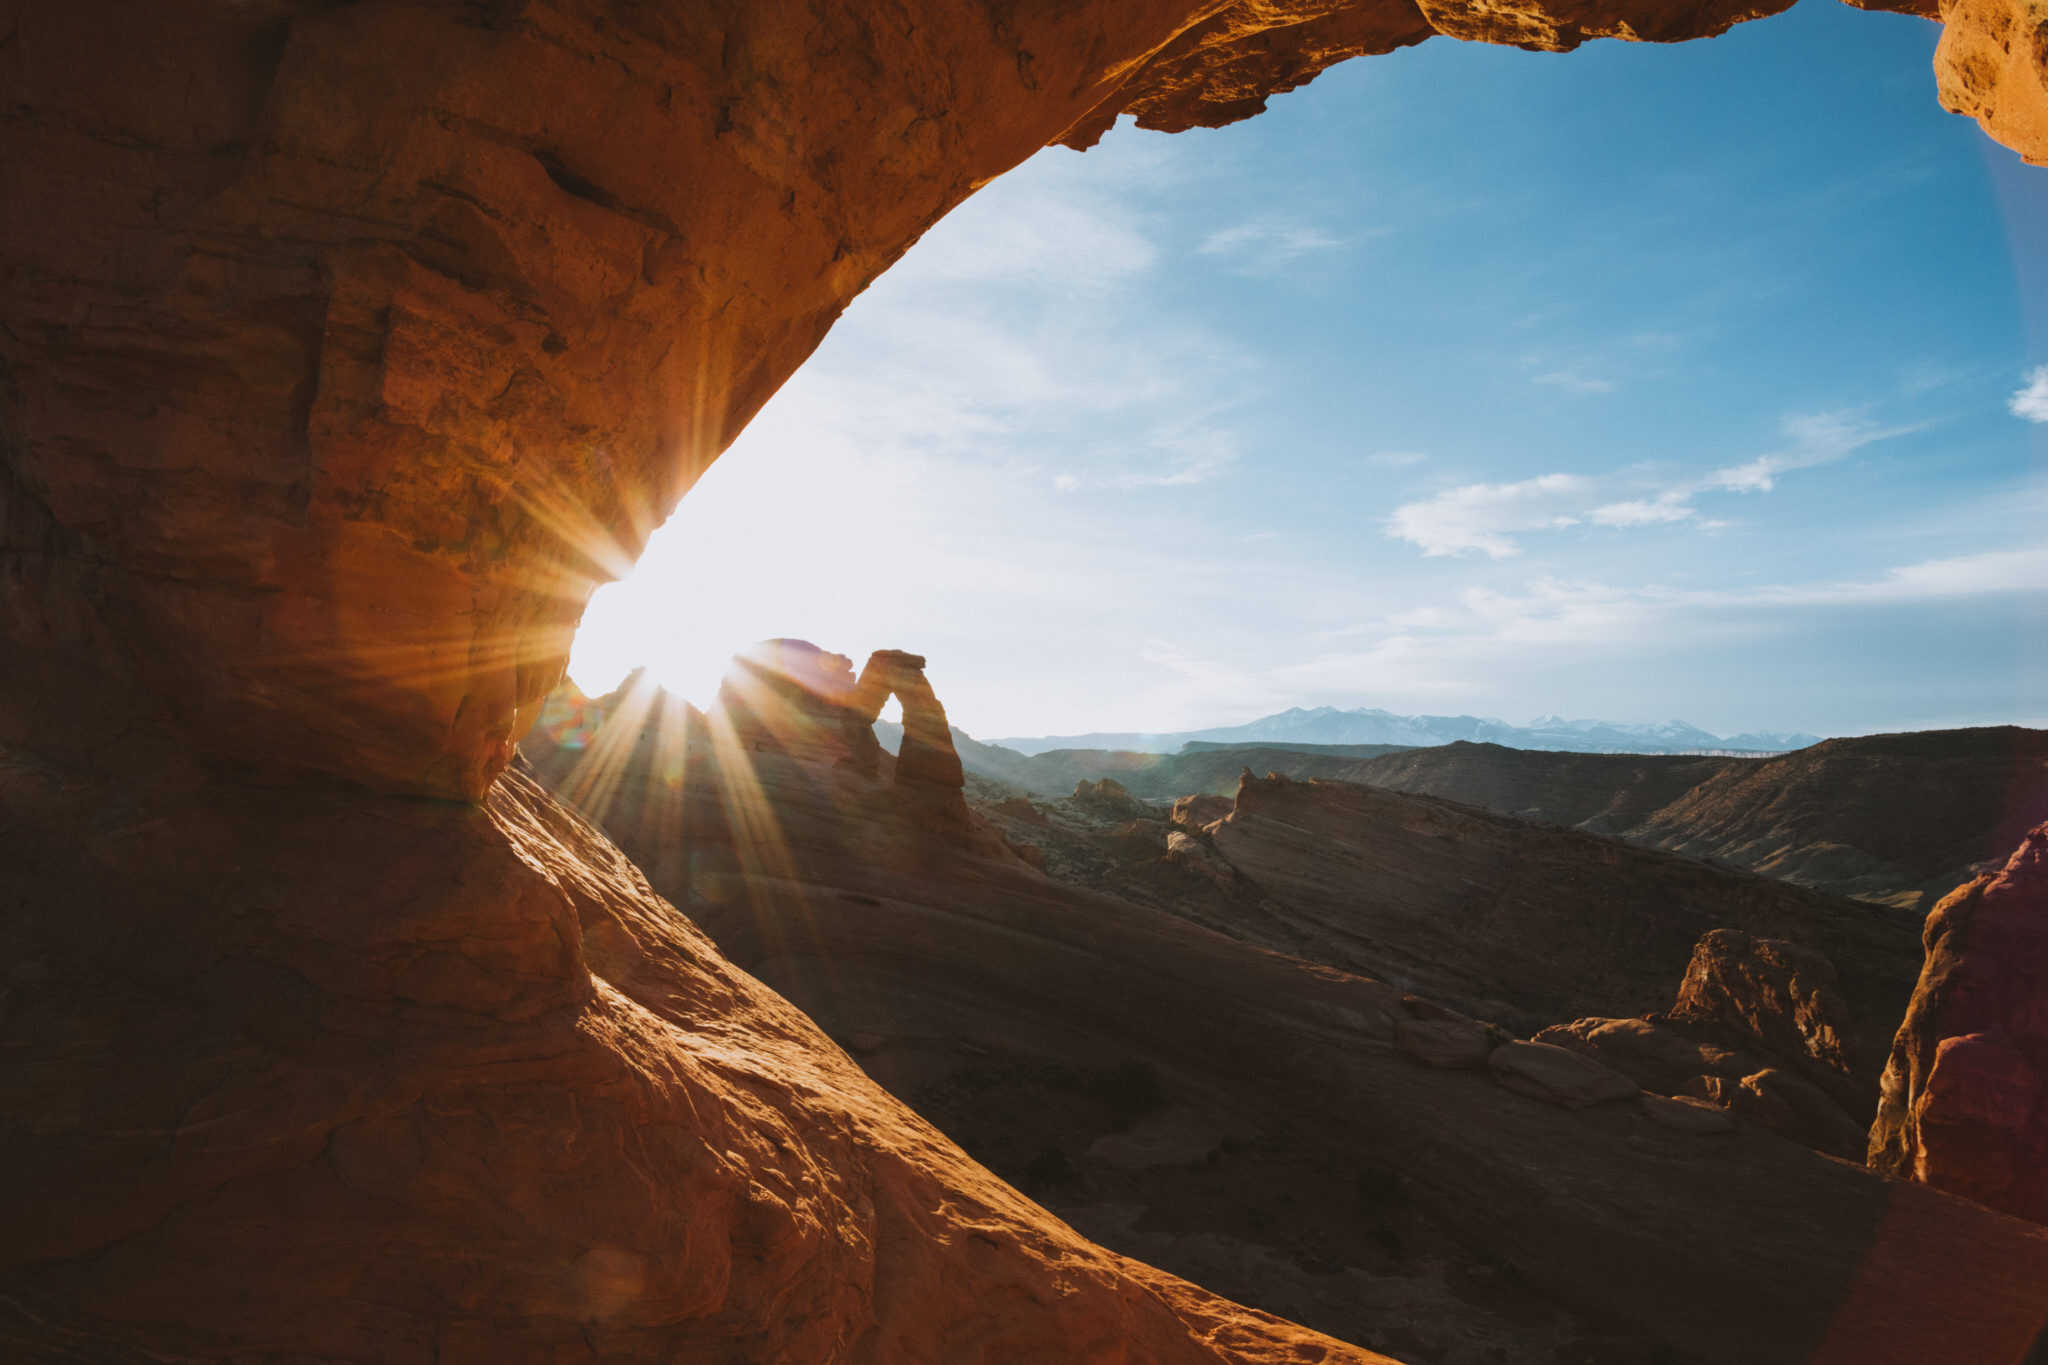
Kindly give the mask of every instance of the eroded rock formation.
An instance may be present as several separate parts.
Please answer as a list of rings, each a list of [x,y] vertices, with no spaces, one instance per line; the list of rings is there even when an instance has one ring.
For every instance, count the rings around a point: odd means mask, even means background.
[[[1760,938],[1726,929],[1708,932],[1697,944],[1666,1020],[1766,1054],[1796,1058],[1841,1075],[1851,1074],[1876,1041],[1855,1039],[1834,966],[1819,950],[1784,941]]]
[[[888,698],[893,695],[901,705],[901,737],[895,759],[894,781],[917,796],[932,813],[956,825],[965,823],[966,813],[963,797],[964,773],[945,712],[924,673],[925,657],[897,650],[874,651],[861,673],[850,705],[856,721],[868,735]]]
[[[1536,1038],[1600,1060],[1657,1094],[1707,1100],[1804,1144],[1851,1160],[1862,1156],[1867,1120],[1873,1111],[1879,1066],[1878,1038],[1859,1033],[1828,958],[1810,947],[1719,928],[1701,936],[1669,1010],[1639,1018],[1585,1018],[1543,1030]]]
[[[1869,1137],[1869,1161],[1880,1170],[1947,1189],[2037,1222],[2048,1222],[2048,998],[2048,825],[2030,833],[2000,871],[1978,878],[1942,901],[1925,923],[1926,962],[1885,1069],[1879,1115]]]

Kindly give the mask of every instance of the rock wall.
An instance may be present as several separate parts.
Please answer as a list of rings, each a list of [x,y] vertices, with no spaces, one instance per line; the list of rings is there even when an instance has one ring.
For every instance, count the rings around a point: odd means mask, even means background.
[[[1782,7],[1778,0],[1239,0],[1150,0],[1044,7],[971,0],[921,0],[883,12],[830,0],[649,6],[624,0],[397,0],[28,4],[0,8],[0,547],[3,643],[36,659],[0,680],[0,735],[93,750],[111,727],[175,731],[207,754],[261,770],[335,773],[379,789],[478,798],[555,682],[588,592],[625,568],[686,488],[814,346],[850,299],[966,194],[1052,141],[1086,144],[1124,110],[1161,129],[1228,123],[1338,61],[1444,34],[1555,50],[1601,35],[1665,40],[1702,36]],[[1943,98],[2032,156],[2046,156],[2040,61],[2031,0],[1957,0],[1937,68]]]
[[[1926,921],[1924,966],[1884,1073],[1879,1115],[1869,1137],[1869,1161],[1878,1169],[1945,1189],[2036,1222],[2048,1223],[2048,1009],[2048,825],[2030,833],[2000,872],[1979,877],[1943,900]]]

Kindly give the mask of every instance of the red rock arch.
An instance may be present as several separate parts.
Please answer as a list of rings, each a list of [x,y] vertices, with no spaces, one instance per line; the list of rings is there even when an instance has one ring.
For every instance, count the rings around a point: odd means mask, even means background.
[[[0,678],[0,735],[81,744],[115,712],[130,733],[179,734],[205,754],[265,770],[330,772],[379,789],[478,798],[557,678],[588,592],[625,568],[683,492],[817,343],[850,299],[965,195],[1052,141],[1085,146],[1124,111],[1165,130],[1232,122],[1338,61],[1444,35],[1559,50],[1593,37],[1692,39],[1783,8],[1782,0],[1280,0],[1142,0],[1035,7],[999,0],[921,0],[886,10],[834,0],[650,5],[617,0],[116,3],[84,0],[0,10],[0,260],[6,284],[0,343],[0,642],[21,665]],[[1936,70],[1940,98],[2030,157],[2048,157],[2039,0],[1951,0]]]

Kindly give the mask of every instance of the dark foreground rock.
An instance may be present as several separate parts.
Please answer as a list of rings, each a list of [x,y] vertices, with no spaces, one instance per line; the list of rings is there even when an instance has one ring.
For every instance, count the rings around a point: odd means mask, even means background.
[[[71,772],[0,752],[0,928],[10,949],[0,1013],[0,1356],[11,1361],[696,1361],[1367,1360],[1371,1357],[1099,1249],[977,1164],[870,1080],[802,1014],[729,962],[601,836],[517,772],[500,779],[481,808],[347,791],[288,792],[166,773],[147,786]]]

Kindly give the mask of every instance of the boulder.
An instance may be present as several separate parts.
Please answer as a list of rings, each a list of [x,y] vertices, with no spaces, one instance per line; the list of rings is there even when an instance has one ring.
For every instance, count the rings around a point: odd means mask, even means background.
[[[1582,1054],[1545,1043],[1516,1041],[1502,1045],[1491,1053],[1486,1062],[1496,1079],[1508,1089],[1563,1107],[1575,1109],[1636,1097],[1641,1088],[1626,1076]]]
[[[1628,1077],[1645,1089],[1668,1095],[1678,1091],[1700,1074],[1742,1075],[1756,1069],[1756,1063],[1746,1055],[1692,1038],[1652,1019],[1631,1018],[1613,1019],[1589,1018],[1541,1030],[1533,1041],[1570,1050],[1596,1060]]]

